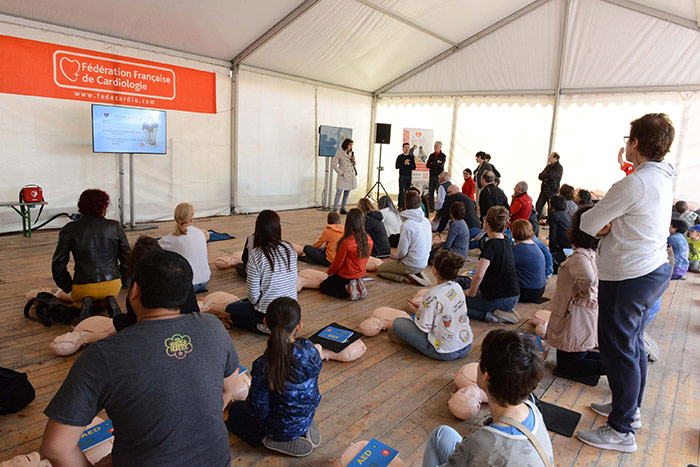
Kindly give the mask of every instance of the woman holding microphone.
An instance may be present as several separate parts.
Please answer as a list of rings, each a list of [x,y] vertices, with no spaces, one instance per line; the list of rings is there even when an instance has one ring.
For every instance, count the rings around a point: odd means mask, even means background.
[[[353,150],[352,152],[353,142],[350,138],[346,138],[342,143],[335,155],[332,166],[337,175],[335,200],[334,201],[333,210],[337,211],[338,204],[342,192],[343,196],[340,214],[347,214],[346,207],[349,192],[357,188],[357,183],[356,178],[357,172],[355,167],[356,163]]]

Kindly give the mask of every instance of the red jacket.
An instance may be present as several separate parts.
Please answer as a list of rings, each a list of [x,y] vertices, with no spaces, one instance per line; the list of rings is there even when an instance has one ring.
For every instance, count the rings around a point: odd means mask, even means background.
[[[473,200],[476,201],[475,194],[475,184],[474,179],[470,178],[466,180],[462,186],[462,193],[469,197]]]
[[[360,279],[366,275],[366,264],[369,258],[369,254],[366,258],[358,258],[356,239],[352,236],[339,242],[334,260],[327,272],[328,275],[336,274],[346,279]],[[370,254],[373,246],[372,239],[368,236],[369,250]]]
[[[529,220],[530,215],[532,210],[532,200],[527,193],[524,193],[513,199],[511,206],[511,222],[520,219]]]

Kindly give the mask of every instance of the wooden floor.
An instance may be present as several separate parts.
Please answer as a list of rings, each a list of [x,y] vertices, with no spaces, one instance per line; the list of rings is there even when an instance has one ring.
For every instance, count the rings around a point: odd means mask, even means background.
[[[472,350],[464,359],[452,362],[436,362],[408,348],[391,343],[384,334],[364,340],[369,350],[362,358],[352,363],[325,362],[319,380],[322,400],[315,415],[323,437],[320,448],[306,458],[294,459],[277,455],[266,450],[250,448],[235,437],[230,437],[232,458],[235,465],[325,466],[352,442],[375,437],[396,448],[408,465],[420,465],[426,438],[435,427],[441,424],[451,425],[463,434],[471,433],[488,416],[486,407],[468,423],[455,419],[448,410],[447,402],[455,387],[453,377],[460,367],[479,358],[481,341],[487,332],[498,325],[472,321],[475,338]],[[661,362],[650,365],[646,395],[642,409],[643,428],[637,434],[639,449],[635,454],[622,455],[585,446],[574,438],[552,435],[556,465],[659,465],[682,466],[699,463],[700,390],[700,287],[700,275],[690,274],[686,281],[672,283],[663,298],[663,307],[648,329],[661,348]],[[42,412],[63,381],[77,355],[65,358],[55,357],[49,350],[49,344],[54,337],[70,330],[68,326],[58,324],[48,328],[23,318],[24,293],[33,288],[52,285],[50,263],[58,231],[34,232],[31,240],[15,234],[0,237],[0,366],[26,372],[37,391],[36,400],[19,413],[0,417],[0,460],[38,449],[46,419]],[[379,278],[368,283],[369,298],[359,302],[341,301],[321,295],[318,291],[304,290],[299,294],[306,337],[332,320],[354,328],[376,307],[387,306],[405,309],[406,299],[414,294],[418,287],[392,283]],[[605,422],[590,410],[589,403],[611,397],[605,376],[595,388],[551,376],[554,358],[551,354],[547,363],[547,374],[536,392],[542,399],[583,413],[578,427],[585,430]],[[202,227],[236,235],[236,239],[208,244],[210,261],[221,255],[240,251],[247,235],[253,231],[255,215],[212,218],[198,221]],[[301,244],[313,242],[324,227],[326,214],[315,209],[281,212],[283,236],[288,241]],[[248,367],[265,349],[265,338],[233,329],[230,333],[244,367]],[[244,281],[231,270],[217,272],[214,268],[209,291],[225,291],[245,296]],[[543,305],[520,305],[516,308],[524,319],[518,327],[523,331],[532,331],[526,319]],[[167,221],[148,234],[158,236],[169,233],[173,223]],[[552,296],[555,278],[549,284],[546,295]],[[139,234],[128,234],[132,245]],[[300,268],[314,267],[300,262]],[[118,299],[123,306],[124,291]]]

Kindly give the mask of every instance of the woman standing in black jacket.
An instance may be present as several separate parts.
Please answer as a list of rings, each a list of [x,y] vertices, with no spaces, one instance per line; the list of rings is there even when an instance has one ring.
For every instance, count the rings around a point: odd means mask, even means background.
[[[373,246],[371,256],[379,258],[389,257],[391,253],[391,248],[386,230],[383,221],[383,216],[381,212],[377,211],[371,200],[367,198],[361,198],[357,206],[365,215],[365,229],[367,233],[371,238],[373,242]]]
[[[120,312],[115,298],[122,287],[122,278],[126,278],[126,261],[130,248],[125,232],[119,222],[104,218],[110,202],[109,196],[106,192],[96,189],[87,189],[81,195],[78,202],[80,218],[67,224],[61,229],[52,262],[52,274],[55,282],[65,293],[70,293],[75,307],[81,307],[81,320],[90,316],[93,301],[106,300],[107,308],[110,317]],[[68,271],[67,266],[72,252],[75,265],[73,278]]]

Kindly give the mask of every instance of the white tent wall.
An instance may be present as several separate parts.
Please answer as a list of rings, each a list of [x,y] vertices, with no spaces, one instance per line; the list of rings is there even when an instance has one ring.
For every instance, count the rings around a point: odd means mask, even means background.
[[[385,169],[382,173],[381,180],[389,193],[398,194],[398,172],[395,168],[396,156],[402,152],[403,134],[403,128],[433,129],[433,143],[440,140],[443,144],[443,152],[449,155],[449,149],[451,145],[451,135],[454,99],[448,98],[412,98],[380,99],[377,108],[377,123],[391,123],[391,144],[382,146],[382,164]],[[375,166],[379,161],[379,147],[375,147]],[[427,154],[433,153],[433,148],[432,144],[424,149]],[[372,180],[376,180],[376,168],[373,168],[375,176]]]
[[[328,125],[353,129],[353,149],[357,163],[357,189],[351,192],[348,199],[348,205],[354,204],[365,195],[368,189],[367,183],[369,166],[369,150],[371,110],[372,101],[371,97],[317,86],[317,125]],[[317,173],[316,206],[321,204],[325,170],[325,158],[316,157]],[[333,181],[333,189],[335,189],[336,174],[332,171]],[[315,127],[316,137],[318,137],[318,127]]]
[[[590,95],[582,96],[561,96],[559,118],[554,148],[561,156],[561,162],[564,168],[563,183],[592,190],[608,190],[610,186],[624,176],[617,162],[617,155],[620,148],[624,146],[623,137],[629,135],[630,122],[648,113],[664,112],[670,117],[676,130],[676,137],[670,153],[664,159],[674,165],[682,119],[682,102],[680,93],[647,93],[641,94]]]
[[[324,178],[325,161],[317,157],[315,149],[318,137],[318,125],[329,125],[353,128],[354,151],[358,162],[358,189],[351,193],[350,202],[355,202],[366,193],[371,103],[370,97],[327,88],[243,69],[239,73],[238,99],[239,105],[238,123],[237,180],[237,196],[236,211],[241,213],[258,212],[264,209],[293,209],[320,205]]]
[[[463,179],[462,172],[464,168],[470,168],[473,172],[477,165],[475,159],[476,152],[483,151],[492,156],[491,162],[501,174],[500,188],[510,197],[514,185],[521,180],[528,182],[530,195],[536,200],[540,186],[537,176],[546,163],[553,104],[553,98],[549,96],[511,96],[509,97],[476,97],[460,99],[453,170],[452,173],[453,181],[461,186]]]
[[[32,39],[189,67],[216,73],[217,114],[167,111],[168,154],[164,156],[135,155],[135,214],[138,222],[171,218],[175,205],[183,201],[193,202],[198,216],[228,214],[230,203],[230,122],[231,82],[226,68],[84,38],[62,34],[20,26],[0,23],[0,34]],[[6,94],[0,94],[0,139],[3,143],[3,170],[0,174],[0,200],[16,200],[21,186],[31,183],[40,185],[48,202],[41,220],[61,212],[76,213],[78,196],[85,188],[96,187],[107,191],[113,201],[106,215],[118,219],[118,174],[117,155],[92,153],[91,120],[91,103],[78,101]],[[19,216],[7,208],[0,211],[0,232],[18,231],[21,225]],[[64,217],[48,225],[58,227],[65,223]],[[126,221],[130,205],[125,202]],[[125,196],[128,201],[128,184]]]

